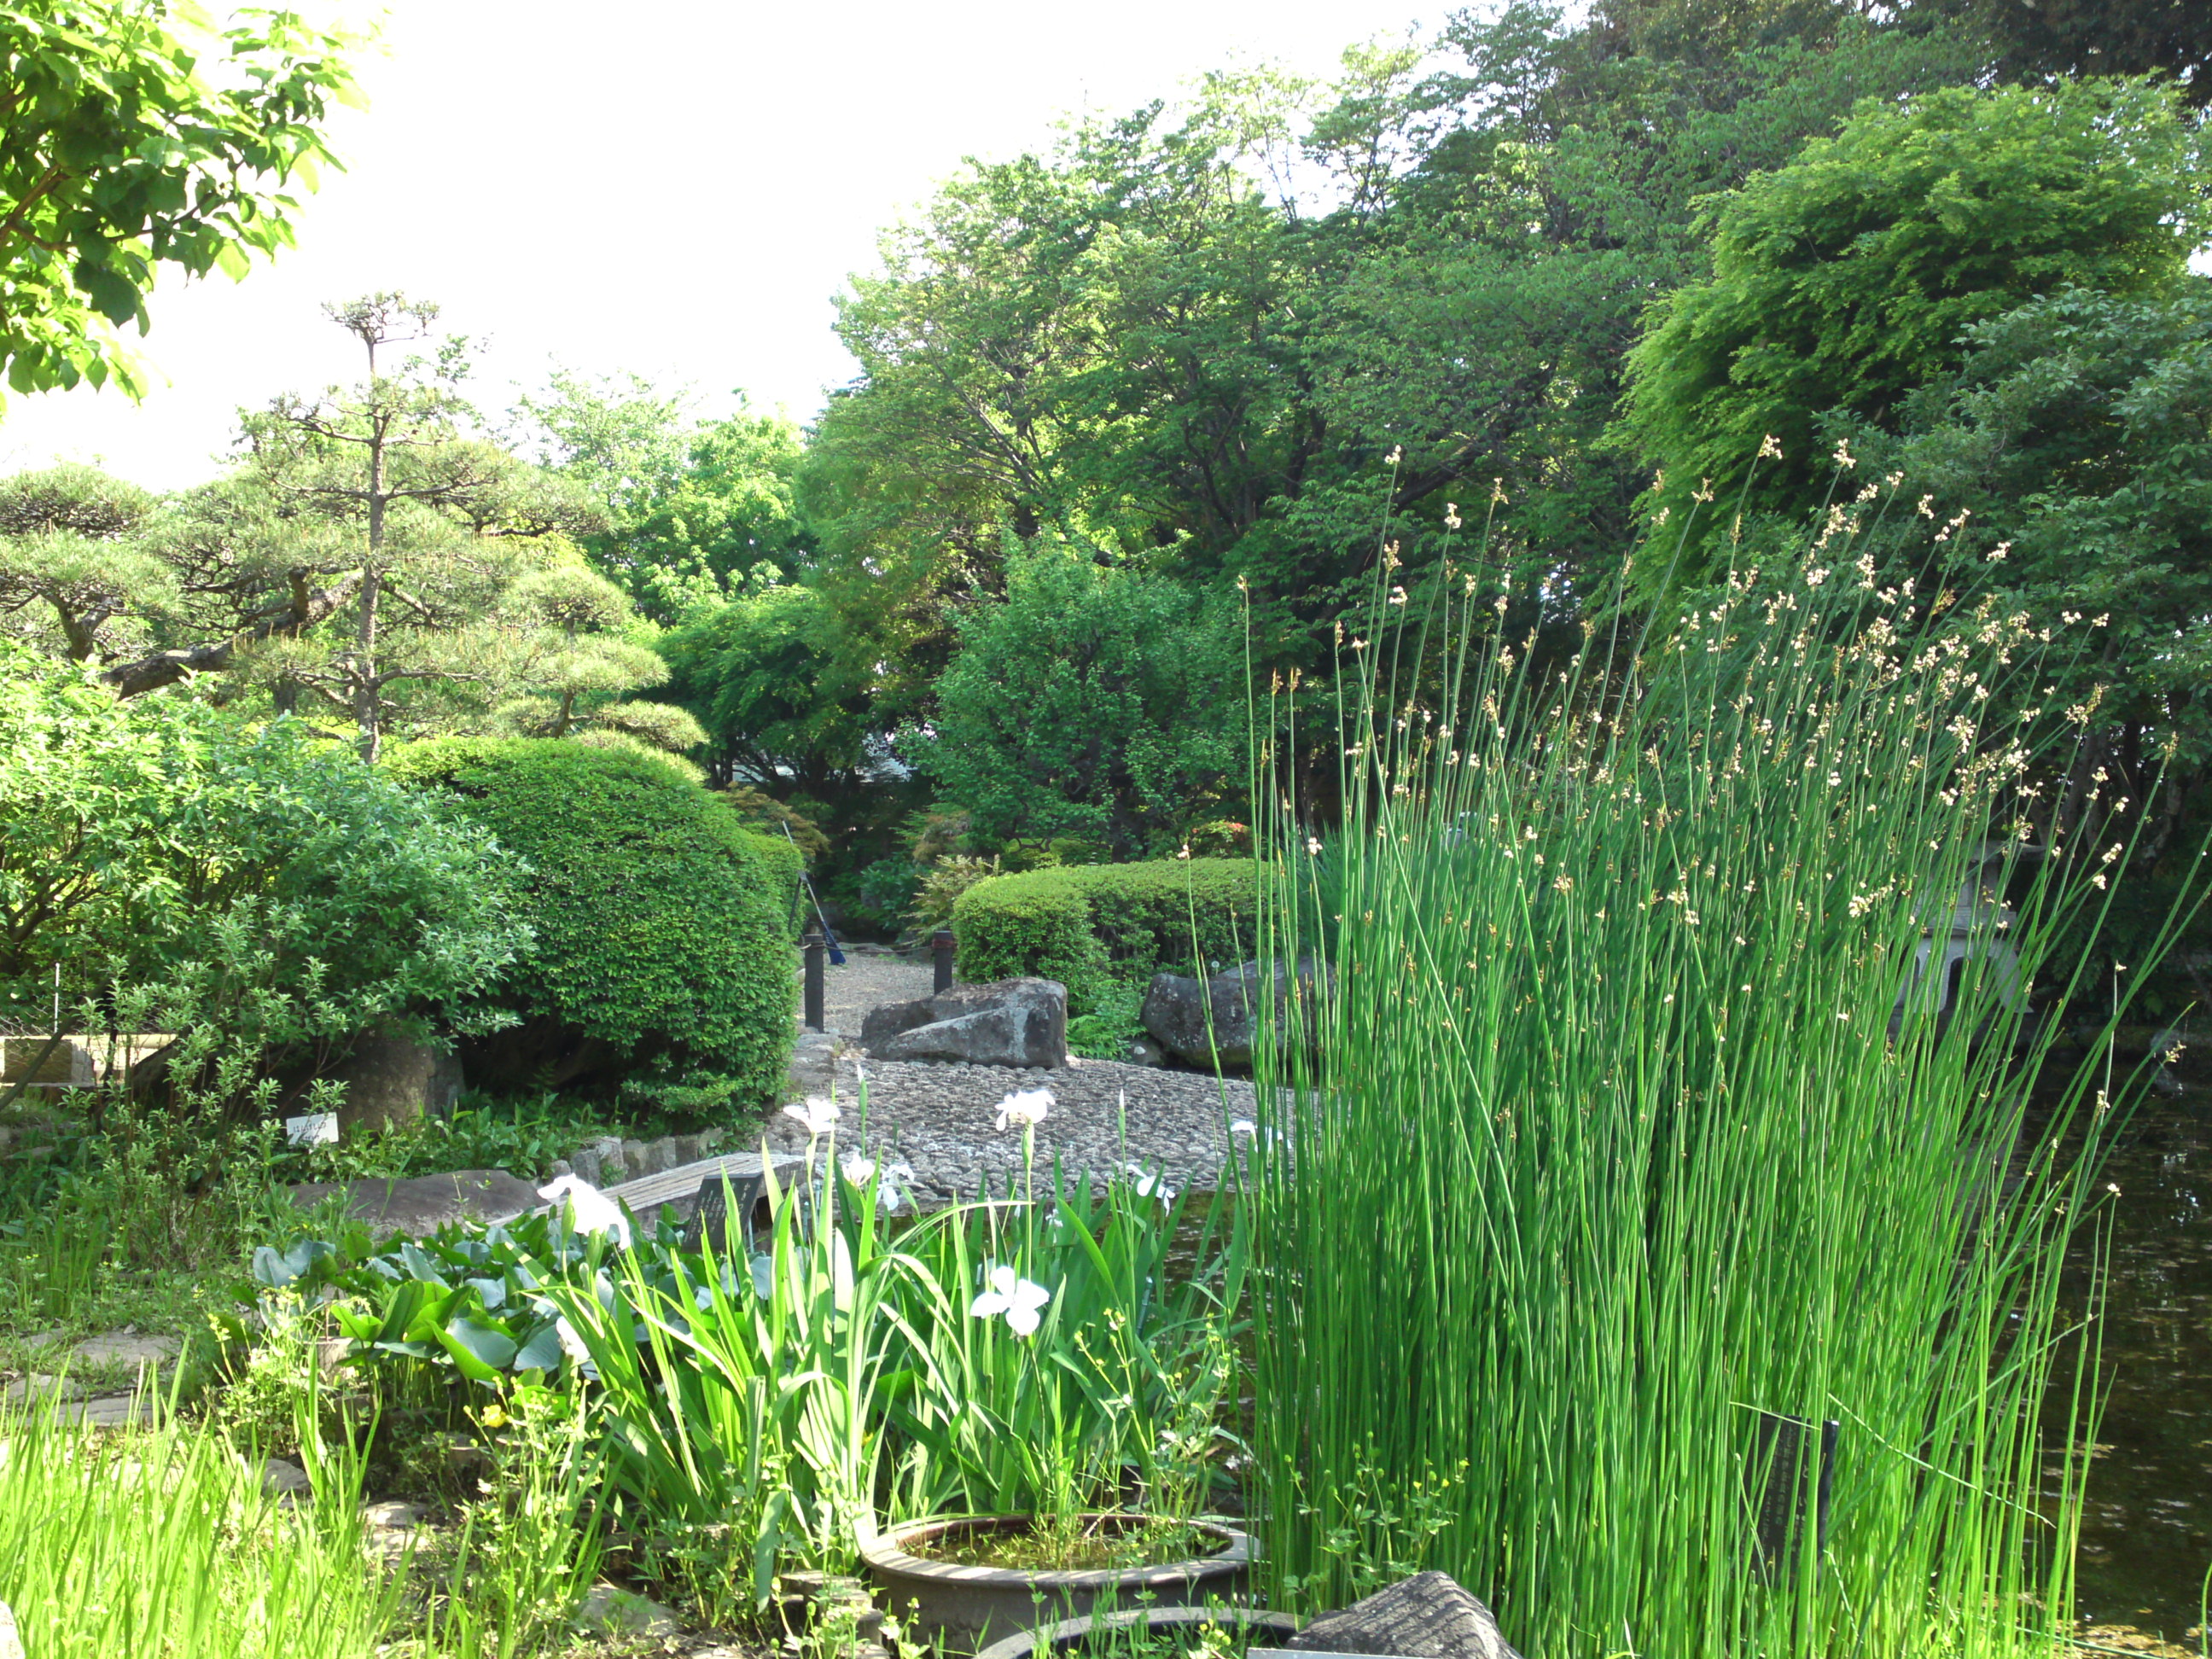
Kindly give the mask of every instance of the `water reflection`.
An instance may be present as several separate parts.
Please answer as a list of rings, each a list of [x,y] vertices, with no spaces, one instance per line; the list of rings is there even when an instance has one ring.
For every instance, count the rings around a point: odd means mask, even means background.
[[[2103,1355],[2111,1391],[2089,1486],[2079,1567],[2080,1611],[2091,1621],[2130,1624],[2176,1638],[2199,1624],[2201,1588],[2212,1557],[2212,1087],[2200,1083],[2179,1097],[2148,1102],[2114,1150],[2108,1176],[2122,1191],[2112,1205],[2112,1257]],[[2094,1241],[2085,1237],[2075,1244],[2065,1291],[2073,1311],[2085,1312]],[[2051,1431],[2063,1431],[2066,1401],[2059,1398],[2045,1415]]]

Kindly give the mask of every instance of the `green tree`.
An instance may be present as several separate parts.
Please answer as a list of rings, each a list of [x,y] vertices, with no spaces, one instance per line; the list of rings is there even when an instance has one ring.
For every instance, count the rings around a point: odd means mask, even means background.
[[[651,646],[631,635],[636,618],[628,596],[617,586],[579,562],[532,571],[517,580],[501,599],[501,611],[523,632],[520,658],[507,678],[516,690],[495,709],[496,724],[516,736],[554,738],[585,734],[599,742],[637,742],[653,749],[680,752],[705,745],[708,735],[690,712],[672,704],[630,699],[629,693],[661,684],[668,677],[668,665]]]
[[[2191,276],[2171,298],[2147,299],[2065,289],[1969,330],[1963,367],[1911,401],[1901,441],[1853,431],[1873,465],[1900,471],[1909,499],[1929,498],[1929,516],[1909,513],[1874,532],[1873,548],[1889,570],[1966,593],[1990,592],[2075,647],[2050,653],[2028,694],[2067,769],[2051,780],[2040,805],[2071,845],[2099,849],[2140,829],[2136,872],[2121,890],[2111,940],[2122,962],[2136,929],[2154,930],[2197,870],[2195,857],[2212,815],[2212,280]]]
[[[1104,569],[1062,542],[1048,538],[1009,554],[1006,598],[963,619],[960,651],[938,684],[938,718],[902,745],[986,837],[1041,842],[1067,836],[1102,844],[1121,860],[1173,848],[1191,824],[1223,815],[1222,800],[1238,787],[1244,769],[1243,659],[1235,617],[1224,600],[1132,568]]]
[[[345,57],[356,43],[344,34],[310,27],[292,11],[243,9],[222,30],[168,0],[38,0],[0,8],[0,362],[18,392],[113,380],[135,397],[145,383],[116,329],[150,326],[145,302],[163,265],[198,276],[216,270],[242,277],[253,257],[291,244],[294,184],[313,189],[320,164],[335,164],[321,131],[333,102],[359,104]]]
[[[1002,537],[1048,528],[1109,562],[1133,553],[1209,588],[1246,582],[1261,661],[1326,665],[1333,624],[1368,580],[1385,457],[1399,455],[1390,500],[1409,574],[1432,565],[1449,507],[1510,496],[1497,556],[1546,569],[1563,604],[1604,584],[1630,539],[1643,473],[1607,437],[1640,317],[1652,298],[1704,273],[1708,251],[1689,228],[1692,199],[1787,161],[1808,135],[1832,133],[1856,102],[1971,79],[1989,54],[1945,29],[1876,27],[1829,0],[1727,4],[1613,4],[1571,27],[1555,8],[1521,3],[1493,19],[1455,16],[1439,41],[1463,64],[1430,76],[1404,44],[1356,47],[1326,83],[1260,72],[1211,76],[1186,104],[1079,125],[1054,154],[971,168],[885,243],[884,264],[842,301],[841,329],[864,373],[824,413],[804,473],[833,603],[872,606],[885,694],[906,715],[925,716],[959,615],[1000,592]]]
[[[522,398],[514,410],[515,433],[559,471],[605,506],[605,525],[581,538],[596,567],[625,588],[649,620],[671,624],[701,606],[720,603],[750,586],[789,578],[808,559],[813,542],[797,501],[797,479],[805,451],[802,435],[791,421],[745,410],[718,420],[694,424],[683,396],[663,394],[640,376],[597,380],[561,370],[544,396]]]
[[[343,530],[331,550],[349,579],[340,637],[295,633],[292,647],[276,659],[281,678],[311,690],[351,715],[363,759],[375,760],[397,696],[413,682],[469,682],[495,688],[506,673],[499,655],[509,641],[482,623],[505,587],[531,563],[517,544],[596,529],[601,519],[580,492],[524,465],[480,434],[475,413],[458,389],[467,367],[467,342],[448,338],[432,358],[416,356],[380,367],[380,352],[428,338],[438,307],[380,293],[327,311],[364,346],[369,378],[352,389],[331,387],[312,398],[288,394],[244,422],[253,471],[270,495],[322,526]]]
[[[2152,74],[2170,79],[2187,102],[2201,109],[2212,102],[2212,11],[2190,0],[1978,0],[1970,11],[2002,51],[2005,68],[2013,74],[2069,76]]]
[[[706,728],[717,781],[796,789],[811,798],[834,800],[858,787],[872,749],[880,750],[884,733],[868,666],[843,628],[843,617],[820,589],[803,585],[776,585],[695,615],[655,642],[672,670],[672,693]]]
[[[1756,178],[1709,207],[1702,222],[1713,240],[1713,275],[1662,300],[1632,356],[1625,429],[1665,475],[1647,501],[1677,524],[1711,491],[1700,544],[1681,567],[1693,575],[1717,558],[1739,501],[1755,509],[1798,511],[1820,500],[1833,469],[1814,440],[1821,418],[1836,410],[1892,430],[1907,396],[1958,367],[1966,331],[2037,295],[2075,284],[2118,295],[2158,295],[2179,281],[2207,222],[2200,136],[2179,114],[2172,94],[2133,81],[2110,81],[2048,87],[1936,90],[1899,107],[1864,106],[1834,139],[1814,139],[1789,167]]]
[[[52,639],[60,651],[76,662],[100,661],[115,648],[118,622],[160,613],[175,602],[173,574],[144,544],[143,532],[157,505],[150,494],[85,465],[65,465],[0,480],[0,606],[20,638]]]

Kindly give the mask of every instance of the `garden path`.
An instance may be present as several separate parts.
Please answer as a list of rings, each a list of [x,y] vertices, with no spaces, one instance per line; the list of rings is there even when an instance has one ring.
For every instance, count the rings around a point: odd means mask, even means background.
[[[881,947],[847,946],[848,963],[825,969],[825,1021],[835,1060],[794,1073],[807,1096],[832,1095],[845,1115],[839,1125],[839,1156],[864,1155],[908,1164],[914,1173],[900,1182],[927,1207],[974,1194],[985,1178],[1000,1189],[1023,1168],[1023,1137],[1018,1129],[997,1127],[999,1104],[1010,1091],[1044,1087],[1054,1096],[1049,1115],[1036,1129],[1035,1156],[1042,1171],[1057,1157],[1064,1169],[1102,1175],[1133,1164],[1161,1172],[1172,1188],[1217,1188],[1231,1145],[1230,1124],[1255,1115],[1251,1083],[1194,1073],[1077,1059],[1064,1068],[1024,1072],[999,1066],[868,1060],[854,1047],[864,1014],[880,1003],[930,995],[933,973],[927,959],[906,960]],[[780,1112],[771,1114],[763,1133],[775,1152],[804,1152],[809,1141],[804,1125]]]

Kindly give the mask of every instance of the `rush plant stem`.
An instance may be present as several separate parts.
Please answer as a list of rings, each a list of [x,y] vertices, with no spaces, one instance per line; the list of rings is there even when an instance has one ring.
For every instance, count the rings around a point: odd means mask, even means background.
[[[1276,1595],[1340,1606],[1375,1549],[1447,1570],[1492,1604],[1510,1641],[1532,1659],[1986,1655],[2049,1651],[2066,1620],[2093,1384],[2080,1388],[2071,1443],[2045,1446],[2036,1421],[2051,1377],[2094,1362],[2056,1307],[2067,1235],[2094,1207],[2108,1102],[2087,1073],[2063,1085],[2055,1115],[2028,1111],[2051,1030],[2027,1020],[1995,947],[2017,953],[2019,983],[2056,1002],[2073,988],[2051,943],[2127,869],[2051,841],[2039,861],[2022,850],[2034,778],[2065,758],[2029,756],[1988,714],[2033,647],[2013,626],[1964,605],[1934,619],[1817,548],[1802,570],[1736,576],[1717,609],[1689,614],[1635,665],[1575,659],[1531,678],[1528,642],[1498,638],[1496,590],[1449,573],[1392,616],[1388,563],[1340,673],[1345,825],[1319,858],[1288,817],[1262,828],[1263,960],[1322,964],[1291,995],[1285,1045],[1261,1044],[1261,1133],[1252,1138],[1260,1519]],[[1753,1551],[1759,1413],[1842,1425],[1828,1528],[1801,1528],[1793,1559],[1761,1565]],[[1924,935],[1939,964],[1956,900],[1989,848],[1990,905],[1948,1013],[1914,964]],[[1416,1539],[1368,1499],[1380,1477],[1386,1494],[1422,1490],[1434,1527]]]

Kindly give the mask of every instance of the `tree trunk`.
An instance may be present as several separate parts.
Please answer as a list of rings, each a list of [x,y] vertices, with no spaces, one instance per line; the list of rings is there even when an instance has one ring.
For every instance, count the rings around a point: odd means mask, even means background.
[[[362,586],[357,629],[355,704],[362,759],[371,765],[377,760],[380,744],[380,690],[376,673],[379,581],[385,510],[383,437],[379,425],[369,446],[370,471],[368,502],[368,547]],[[370,359],[372,377],[375,368],[373,346]]]

